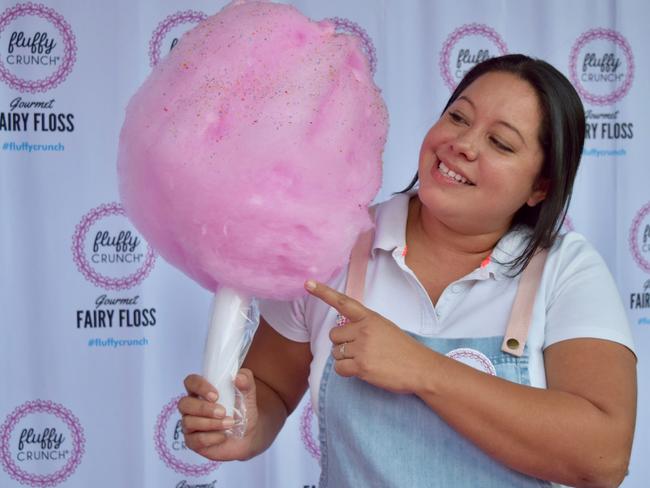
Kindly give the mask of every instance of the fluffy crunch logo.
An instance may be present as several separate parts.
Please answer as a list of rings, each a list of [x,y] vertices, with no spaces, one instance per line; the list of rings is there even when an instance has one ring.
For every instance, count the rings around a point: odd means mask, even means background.
[[[481,352],[477,350],[469,348],[459,348],[453,350],[446,354],[449,357],[488,374],[495,376],[497,375],[496,370],[493,364],[487,356]]]
[[[575,226],[573,222],[573,221],[568,214],[566,214],[561,226],[560,232],[564,234],[575,230]]]
[[[34,400],[22,404],[9,414],[0,428],[0,460],[5,471],[19,483],[36,487],[50,487],[62,483],[72,475],[81,462],[85,449],[85,440],[84,431],[77,417],[66,407],[50,401]]]
[[[123,208],[119,203],[102,204],[91,210],[82,217],[81,221],[76,227],[72,240],[72,249],[73,259],[78,269],[87,280],[99,287],[111,290],[125,290],[140,284],[149,274],[155,263],[156,257],[153,250],[138,233],[127,218]]]
[[[51,8],[41,4],[21,3],[5,10],[0,16],[0,79],[10,87],[21,92],[35,93],[48,91],[63,82],[71,72],[75,63],[77,49],[75,36],[70,26],[63,16]]]
[[[164,405],[158,416],[154,429],[154,443],[156,451],[165,465],[177,472],[186,476],[199,477],[209,474],[221,465],[217,462],[205,462],[205,458],[203,458],[186,447],[183,436],[180,413],[178,412],[177,405],[182,395],[178,395]]]
[[[441,75],[445,84],[453,91],[467,72],[475,65],[490,58],[506,54],[508,50],[505,42],[495,30],[484,24],[473,23],[464,25],[454,30],[445,41],[440,52],[439,63]]]
[[[346,18],[334,17],[325,20],[332,22],[338,32],[348,34],[357,37],[360,43],[362,49],[366,55],[368,60],[371,72],[374,75],[376,71],[377,63],[377,56],[375,47],[371,37],[369,35],[360,25]]]
[[[304,446],[308,453],[315,459],[320,462],[321,453],[317,439],[318,439],[317,430],[318,432],[317,424],[313,410],[312,401],[308,401],[304,408],[300,418],[300,435]]]
[[[569,71],[571,80],[583,99],[593,105],[612,105],[621,100],[629,91],[633,83],[635,69],[633,53],[629,43],[623,35],[615,30],[602,28],[593,28],[580,35],[573,45],[569,60]]]
[[[177,12],[167,17],[158,24],[152,35],[149,45],[149,58],[150,66],[153,67],[159,63],[160,59],[170,52],[176,45],[183,34],[195,26],[207,17],[206,13],[192,10],[186,10]]]
[[[633,220],[628,237],[629,247],[633,258],[639,268],[646,272],[650,273],[650,201],[640,209]]]

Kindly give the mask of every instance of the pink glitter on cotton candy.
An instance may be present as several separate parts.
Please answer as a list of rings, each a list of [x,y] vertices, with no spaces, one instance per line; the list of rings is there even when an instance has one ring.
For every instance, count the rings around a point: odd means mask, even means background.
[[[372,226],[367,211],[381,184],[381,157],[387,133],[387,110],[372,79],[369,65],[357,37],[337,33],[331,22],[312,22],[291,6],[264,2],[231,4],[190,31],[157,66],[130,101],[120,137],[118,165],[121,198],[130,219],[153,247],[169,262],[212,291],[223,285],[260,298],[289,299],[304,294],[303,283],[308,277],[326,282],[345,265],[358,234]]]

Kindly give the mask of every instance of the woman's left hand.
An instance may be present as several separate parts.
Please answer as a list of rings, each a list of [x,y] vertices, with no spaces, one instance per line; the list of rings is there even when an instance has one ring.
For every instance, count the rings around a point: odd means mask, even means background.
[[[378,387],[397,393],[414,393],[419,383],[418,377],[423,374],[423,366],[433,353],[392,322],[348,296],[330,288],[323,284],[310,280],[304,285],[308,292],[336,309],[343,318],[347,319],[345,324],[331,329],[330,338],[333,343],[332,354],[335,360],[335,371],[340,375],[346,377],[354,376]]]

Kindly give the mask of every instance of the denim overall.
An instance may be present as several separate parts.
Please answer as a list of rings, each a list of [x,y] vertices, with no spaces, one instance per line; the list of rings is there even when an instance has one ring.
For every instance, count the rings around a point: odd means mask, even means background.
[[[330,356],[324,368],[319,391],[319,422],[321,450],[321,488],[386,488],[393,487],[416,488],[500,488],[551,487],[550,483],[517,472],[496,461],[451,428],[417,396],[391,393],[356,378],[342,378],[333,369],[334,357]],[[470,359],[473,366],[513,382],[529,385],[528,352],[525,346],[532,309],[546,254],[540,252],[523,272],[505,336],[464,339],[448,339],[410,335],[432,350],[459,360]],[[361,237],[351,255],[346,293],[361,301],[365,284],[365,272],[372,242],[372,230]]]

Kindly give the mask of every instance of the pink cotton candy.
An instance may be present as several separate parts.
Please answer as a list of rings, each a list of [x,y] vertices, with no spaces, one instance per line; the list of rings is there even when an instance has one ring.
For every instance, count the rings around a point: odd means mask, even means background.
[[[188,32],[167,57],[160,62],[130,101],[120,137],[118,166],[121,200],[135,226],[162,257],[211,291],[222,285],[262,298],[289,299],[304,294],[303,283],[308,277],[326,282],[345,265],[358,233],[372,226],[367,211],[381,184],[381,156],[387,133],[387,112],[357,37],[336,33],[331,22],[312,22],[291,6],[264,2],[233,3]]]

